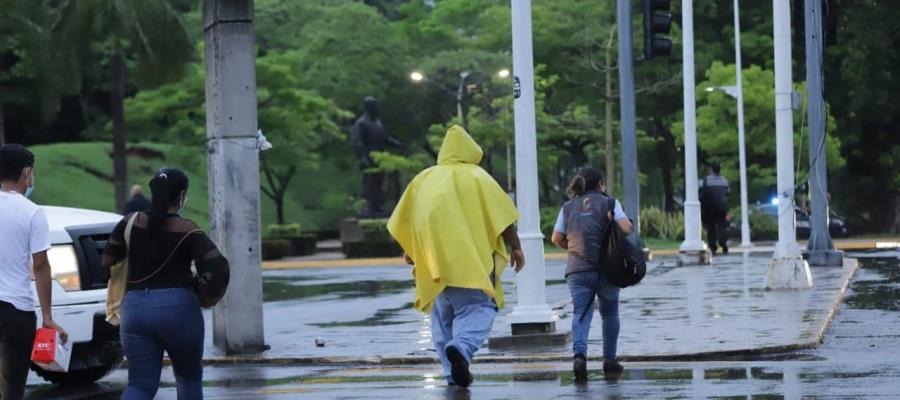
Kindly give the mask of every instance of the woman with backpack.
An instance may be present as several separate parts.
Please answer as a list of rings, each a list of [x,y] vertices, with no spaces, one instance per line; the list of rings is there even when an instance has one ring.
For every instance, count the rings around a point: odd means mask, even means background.
[[[631,233],[632,225],[619,202],[603,192],[604,187],[601,173],[593,167],[583,167],[568,187],[572,198],[562,206],[551,239],[554,244],[568,252],[567,265],[565,273],[574,308],[572,326],[574,359],[573,366],[576,382],[587,381],[587,341],[593,314],[593,301],[595,296],[600,304],[600,313],[603,320],[603,337],[604,375],[611,376],[620,374],[624,369],[615,357],[619,330],[618,299],[619,288],[611,284],[601,271],[600,260],[603,236],[610,224],[615,223],[626,235]]]
[[[189,180],[182,171],[172,168],[165,168],[158,171],[150,181],[152,199],[149,213],[136,212],[126,216],[113,230],[103,256],[103,266],[110,267],[125,259],[127,283],[121,306],[120,334],[125,355],[128,360],[128,386],[123,394],[122,399],[152,399],[158,391],[164,350],[169,356],[173,365],[179,399],[202,399],[202,359],[204,344],[204,319],[200,307],[214,305],[224,294],[229,280],[228,263],[207,235],[193,222],[180,216],[188,197]],[[192,262],[199,275],[195,277],[192,271]]]

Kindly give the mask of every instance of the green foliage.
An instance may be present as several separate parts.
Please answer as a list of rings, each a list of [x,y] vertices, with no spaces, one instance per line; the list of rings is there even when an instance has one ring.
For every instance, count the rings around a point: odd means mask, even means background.
[[[262,256],[263,260],[274,260],[283,258],[290,255],[292,251],[292,246],[290,241],[285,239],[264,239],[261,244],[262,246]]]
[[[736,151],[738,147],[736,105],[734,98],[722,92],[707,92],[706,88],[733,84],[735,77],[735,65],[726,65],[715,61],[706,72],[706,80],[697,86],[697,139],[705,162],[720,163],[723,176],[733,182],[737,182],[739,169]],[[748,180],[751,192],[759,193],[766,187],[775,183],[775,166],[774,73],[754,65],[743,70],[744,91],[745,129],[747,157]],[[803,112],[794,112],[794,138],[795,154],[799,155],[795,161],[803,171],[807,171],[809,139]],[[827,139],[825,145],[828,165],[831,170],[839,170],[845,161],[840,154],[840,142],[835,135],[836,125],[830,112],[827,116]],[[671,125],[679,141],[683,141],[683,126],[680,120]],[[803,93],[805,86],[799,85],[796,90]],[[801,180],[805,172],[796,178]]]
[[[267,232],[266,237],[271,238],[293,238],[300,237],[302,232],[300,224],[295,223],[293,224],[289,224],[281,225],[275,224],[271,225],[267,228]]]
[[[421,171],[426,165],[430,164],[433,160],[429,159],[427,155],[422,154],[418,154],[410,157],[406,156],[398,155],[388,152],[372,152],[371,155],[377,166],[369,169],[368,172],[384,172],[389,173],[398,172],[408,176],[413,175]]]
[[[749,223],[751,231],[751,236],[753,240],[776,240],[778,237],[778,230],[777,219],[769,215],[759,212],[754,212],[749,214]]]
[[[35,170],[41,182],[33,195],[34,200],[40,204],[92,209],[112,212],[116,212],[113,192],[112,167],[109,161],[109,146],[105,143],[65,143],[61,144],[34,146],[30,147],[36,158]],[[134,183],[141,183],[145,193],[150,193],[147,184],[155,171],[164,166],[175,166],[183,169],[190,180],[189,201],[183,215],[192,220],[205,229],[209,226],[207,177],[205,163],[196,167],[185,166],[174,161],[172,146],[155,144],[135,143],[130,148],[146,149],[161,154],[162,158],[129,157],[129,175],[134,178]],[[194,154],[194,158],[202,158],[202,153],[197,149]]]
[[[542,207],[540,210],[540,226],[541,232],[544,236],[544,241],[550,241],[560,209],[557,207]]]
[[[387,219],[361,219],[358,223],[362,232],[363,242],[368,242],[389,243],[394,241],[387,229]]]
[[[68,75],[80,84],[82,79],[98,72],[95,57],[107,60],[118,50],[128,57],[128,76],[135,75],[136,83],[149,87],[177,80],[182,76],[183,67],[192,57],[192,46],[181,16],[173,6],[170,0],[63,0],[55,8],[60,20],[53,27],[58,48],[63,54],[70,69]]]
[[[640,215],[641,233],[642,237],[664,240],[676,240],[684,238],[684,214],[681,212],[666,212],[654,207],[647,207],[642,209]]]
[[[363,97],[371,94],[382,100],[382,122],[411,149],[409,155],[377,154],[380,170],[400,175],[400,186],[389,189],[394,198],[405,182],[421,169],[432,165],[447,125],[465,123],[456,116],[456,95],[460,72],[468,72],[463,100],[468,128],[486,152],[482,166],[502,183],[509,171],[506,152],[513,139],[511,80],[496,77],[497,70],[510,67],[510,1],[480,0],[405,1],[401,0],[255,0],[259,126],[276,148],[263,154],[264,218],[298,221],[318,229],[356,212],[360,176],[344,136]],[[126,59],[126,121],[129,139],[176,144],[165,161],[187,166],[203,176],[202,144],[205,140],[204,77],[201,4],[185,0],[6,0],[0,7],[0,105],[4,106],[8,136],[31,143],[109,137],[109,59],[118,47]],[[884,2],[864,2],[841,10],[837,44],[826,48],[824,68],[828,106],[826,148],[833,199],[841,208],[859,210],[856,223],[875,227],[900,226],[900,174],[900,150],[897,66],[900,54],[893,45],[900,33],[892,24],[895,7]],[[614,0],[534,0],[533,9],[539,185],[542,205],[553,205],[565,197],[564,187],[575,167],[587,163],[602,168],[607,154],[618,164],[617,148],[607,148],[603,135],[609,127],[619,139],[617,48]],[[682,186],[680,26],[673,26],[674,55],[635,64],[641,193],[647,204],[674,204]],[[701,160],[721,163],[725,177],[737,183],[737,137],[735,101],[723,93],[706,93],[705,87],[734,84],[734,67],[717,61],[733,59],[732,4],[706,0],[694,1],[696,68],[699,74],[697,120]],[[742,44],[750,200],[757,200],[775,179],[771,7],[763,2],[742,4]],[[805,176],[809,143],[802,110],[794,113],[795,150],[799,181]],[[414,69],[423,72],[429,81],[413,83],[407,77]],[[105,171],[108,155],[98,153],[96,166]],[[634,29],[635,49],[643,47],[640,29]],[[795,69],[795,82],[803,81],[801,62]],[[673,14],[680,14],[679,3],[673,3]]]

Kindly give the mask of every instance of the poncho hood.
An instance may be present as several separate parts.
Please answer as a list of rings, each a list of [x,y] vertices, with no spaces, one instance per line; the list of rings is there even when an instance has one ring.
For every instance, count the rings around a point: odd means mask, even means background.
[[[410,182],[388,222],[388,230],[414,262],[413,273],[416,283],[414,306],[421,311],[428,312],[437,296],[448,286],[465,288],[480,289],[493,298],[500,308],[504,304],[501,276],[509,259],[501,233],[518,219],[517,210],[511,199],[490,175],[478,166],[483,154],[479,146],[463,128],[454,125],[447,132],[438,157],[438,165],[424,170]]]
[[[474,139],[460,126],[454,125],[447,132],[438,155],[438,165],[460,164],[459,163],[478,165],[481,161],[483,156],[483,151]]]

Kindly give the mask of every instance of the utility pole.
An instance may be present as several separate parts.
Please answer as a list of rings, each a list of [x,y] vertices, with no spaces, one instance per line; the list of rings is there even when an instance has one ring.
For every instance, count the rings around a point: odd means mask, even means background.
[[[774,43],[776,140],[778,207],[778,239],[772,260],[769,265],[765,286],[770,289],[798,289],[811,288],[813,284],[809,266],[802,257],[800,248],[796,240],[795,219],[795,195],[792,116],[791,37],[791,12],[789,2],[782,0],[773,0],[773,35]]]
[[[692,0],[682,0],[683,68],[684,145],[685,161],[685,200],[684,204],[685,224],[685,240],[679,248],[679,265],[699,265],[712,263],[710,253],[706,245],[701,238],[700,219],[700,203],[698,199],[698,183],[697,160],[695,84],[693,34],[693,23]]]
[[[736,71],[736,77],[737,107],[739,152],[741,223],[741,247],[746,248],[752,247],[749,222],[746,161],[743,90],[742,85],[742,64],[740,34],[741,36],[740,22],[739,0],[734,0],[735,53]]]
[[[231,265],[230,284],[225,296],[213,311],[213,338],[215,345],[230,354],[259,352],[265,349],[263,329],[260,230],[260,210],[259,153],[257,139],[257,102],[255,68],[255,41],[252,0],[204,0],[204,31],[206,75],[206,112],[208,163],[209,200],[211,224],[211,237]]]
[[[612,85],[612,72],[611,49],[615,31],[611,29],[605,52],[605,92],[604,103],[605,121],[604,125],[605,137],[605,168],[606,172],[605,176],[606,192],[612,194],[614,189],[615,181],[614,141],[612,129],[612,104],[613,100]]]
[[[635,94],[634,90],[631,0],[617,0],[617,13],[618,41],[619,45],[618,56],[620,96],[620,118],[622,145],[622,167],[624,202],[625,210],[633,220],[634,225],[633,236],[637,235],[640,230],[639,209],[638,163],[637,154],[636,127]]]
[[[546,301],[545,274],[543,235],[540,230],[538,193],[538,182],[534,75],[533,64],[531,0],[511,0],[512,32],[512,47],[514,82],[514,109],[516,189],[516,200],[520,218],[518,224],[518,229],[527,265],[517,276],[517,304],[509,316],[513,335],[553,332],[558,318]]]
[[[813,266],[843,266],[843,252],[835,250],[829,230],[829,204],[827,186],[827,176],[825,142],[825,122],[824,93],[822,71],[823,43],[822,32],[821,0],[805,0],[806,73],[809,123],[809,188],[812,195],[810,220],[811,232],[807,248],[809,264]]]

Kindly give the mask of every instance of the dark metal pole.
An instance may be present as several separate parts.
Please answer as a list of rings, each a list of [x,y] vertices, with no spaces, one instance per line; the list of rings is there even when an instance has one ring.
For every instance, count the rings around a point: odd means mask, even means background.
[[[810,266],[842,266],[842,253],[835,250],[829,230],[829,215],[825,139],[825,117],[822,69],[823,46],[822,29],[821,0],[805,0],[806,73],[809,123],[809,189],[812,196],[810,217],[811,233],[807,248]]]
[[[633,62],[631,0],[617,0],[617,18],[619,49],[618,53],[620,98],[620,109],[622,145],[622,169],[625,211],[632,219],[635,227],[634,232],[638,233],[640,229],[639,216],[639,206],[638,165],[636,135],[636,121]]]

